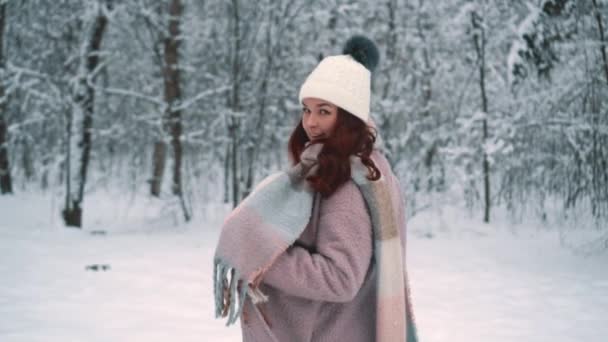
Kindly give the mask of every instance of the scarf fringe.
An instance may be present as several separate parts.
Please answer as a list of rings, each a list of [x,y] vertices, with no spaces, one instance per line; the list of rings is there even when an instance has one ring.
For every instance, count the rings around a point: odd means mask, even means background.
[[[249,286],[237,286],[239,281],[244,282],[237,270],[221,259],[217,258],[214,261],[214,286],[215,308],[215,318],[228,316],[226,326],[233,324],[238,320],[242,313],[246,297],[249,293]]]

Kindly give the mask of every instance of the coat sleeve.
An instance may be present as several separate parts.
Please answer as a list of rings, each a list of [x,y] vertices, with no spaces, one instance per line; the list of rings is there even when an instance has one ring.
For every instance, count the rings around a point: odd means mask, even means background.
[[[348,302],[354,298],[361,287],[371,262],[373,250],[372,229],[371,221],[362,196],[357,187],[335,192],[328,200],[319,217],[316,250],[312,252],[298,245],[294,245],[287,249],[270,268],[264,276],[262,282],[287,294],[318,301],[341,302]]]

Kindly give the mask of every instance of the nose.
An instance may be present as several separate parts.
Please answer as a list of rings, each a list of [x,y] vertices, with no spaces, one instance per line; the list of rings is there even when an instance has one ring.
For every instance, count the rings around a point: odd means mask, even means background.
[[[317,117],[314,113],[310,113],[305,119],[305,124],[309,127],[315,127],[318,125],[318,121]]]

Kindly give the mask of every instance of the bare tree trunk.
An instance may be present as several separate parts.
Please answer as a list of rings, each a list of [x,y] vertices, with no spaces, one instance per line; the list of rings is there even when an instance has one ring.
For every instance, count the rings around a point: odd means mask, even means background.
[[[182,133],[181,110],[174,108],[180,103],[181,95],[179,65],[180,23],[182,12],[182,6],[180,0],[171,0],[169,7],[169,36],[164,39],[164,70],[165,92],[164,97],[167,104],[167,112],[169,127],[171,135],[171,144],[173,151],[174,164],[173,165],[172,190],[173,194],[179,197],[183,212],[185,221],[190,221],[190,214],[185,204],[183,194],[181,174],[182,168],[182,150],[181,137]]]
[[[595,17],[597,22],[600,39],[601,43],[600,45],[601,53],[603,61],[604,72],[607,84],[608,82],[608,59],[606,51],[606,41],[605,41],[603,25],[602,18],[597,4],[597,0],[592,0],[595,12]]]
[[[5,120],[5,115],[7,99],[4,87],[4,77],[6,72],[5,67],[5,61],[3,44],[4,40],[4,34],[6,19],[6,2],[2,2],[0,5],[0,193],[5,194],[12,193],[12,182],[10,172],[10,166],[8,156],[8,149],[7,124]]]
[[[233,140],[231,144],[231,151],[230,156],[232,179],[232,190],[233,209],[237,206],[240,201],[240,186],[238,163],[238,137],[236,134],[236,130],[233,125],[233,127],[231,130],[231,135]]]
[[[226,143],[226,148],[224,160],[224,203],[228,203],[230,200],[230,163],[231,165],[230,158],[230,149],[231,145],[229,142],[227,145]]]
[[[7,127],[6,123],[4,119],[4,112],[6,107],[4,103],[5,99],[2,99],[0,105],[0,194],[7,194],[12,193],[12,182],[10,172],[10,166],[8,156],[8,150]],[[4,91],[0,85],[0,97],[4,97]]]
[[[151,190],[151,195],[156,197],[160,197],[161,187],[162,181],[164,173],[166,157],[166,145],[162,139],[155,142],[154,146],[153,155],[152,162],[153,160],[153,175],[150,181]],[[162,131],[164,132],[164,128]]]
[[[78,80],[73,91],[73,103],[69,126],[69,137],[70,141],[68,155],[69,170],[67,183],[66,204],[62,215],[67,226],[80,228],[82,224],[82,205],[84,198],[84,190],[90,156],[91,144],[91,134],[94,110],[94,89],[88,82],[88,77],[95,69],[99,62],[99,51],[107,23],[107,19],[100,3],[97,12],[89,37],[85,36],[85,47],[78,72]],[[75,141],[78,135],[82,137],[80,141]]]
[[[231,156],[232,188],[232,193],[233,207],[237,206],[241,199],[239,170],[238,166],[239,154],[239,136],[240,120],[237,115],[240,109],[239,97],[240,65],[240,44],[241,40],[240,33],[240,19],[238,9],[238,0],[232,0],[232,5],[234,26],[233,35],[234,44],[232,58],[232,79],[231,114],[228,128],[231,141]]]
[[[491,205],[490,200],[490,194],[489,163],[487,153],[485,149],[486,143],[488,139],[488,126],[487,122],[488,112],[488,103],[485,86],[485,34],[483,24],[481,23],[482,19],[474,10],[471,14],[472,25],[474,30],[473,38],[478,59],[479,71],[480,76],[479,81],[482,103],[482,110],[484,114],[482,143],[483,163],[482,161],[484,184],[484,197],[485,203],[484,218],[484,222],[488,223],[490,218],[490,209]]]
[[[159,129],[160,135],[155,142],[153,147],[152,166],[152,177],[149,181],[150,185],[150,194],[155,197],[159,197],[161,192],[162,183],[164,175],[167,155],[167,147],[164,139],[167,129],[166,117],[164,111],[161,115],[161,121]],[[159,31],[156,23],[148,18],[146,18],[146,23],[150,32],[156,32],[158,38],[152,43],[154,56],[161,70],[161,74],[164,74],[164,52],[158,47],[164,44],[163,43],[165,38],[164,32],[157,32]],[[161,3],[158,3],[154,9],[157,16],[162,17],[165,12]]]
[[[605,177],[606,169],[601,165],[606,163],[604,155],[604,145],[601,141],[601,124],[600,120],[601,114],[602,91],[601,86],[590,77],[591,81],[589,104],[590,110],[592,117],[592,148],[590,157],[592,180],[591,198],[592,212],[594,216],[599,218],[602,214],[603,209],[602,202],[606,200],[603,198],[603,194],[606,190],[606,185],[602,182]],[[592,0],[600,39],[600,50],[603,62],[604,76],[608,84],[608,64],[602,17],[596,0]],[[587,70],[591,70],[588,66]]]
[[[179,27],[182,8],[179,0],[171,0],[169,7],[169,36],[164,39],[164,80],[165,84],[164,93],[164,99],[168,106],[166,115],[167,114],[171,137],[171,145],[173,149],[175,161],[173,171],[173,176],[172,191],[174,195],[181,195],[181,170],[182,148],[180,138],[182,132],[181,119],[181,110],[173,108],[179,103],[181,96],[179,65]]]
[[[21,166],[23,169],[25,178],[29,183],[35,175],[32,157],[32,148],[30,143],[27,138],[21,140],[22,149],[23,149],[21,156]]]
[[[152,161],[152,177],[149,181],[150,185],[150,194],[155,197],[159,197],[161,193],[162,183],[164,175],[167,156],[167,147],[164,139],[169,125],[166,113],[162,113],[160,128],[160,135],[155,143],[154,142]],[[156,41],[153,42],[154,49],[153,49],[156,59],[161,67],[163,76],[166,79],[166,69],[165,52],[157,48],[161,43],[166,44],[165,34],[162,32],[157,32],[158,36]],[[161,4],[156,4],[156,15],[162,17],[165,12]],[[156,25],[152,22],[148,20],[146,22],[150,31],[158,30]],[[166,80],[165,81],[165,88],[166,86]]]

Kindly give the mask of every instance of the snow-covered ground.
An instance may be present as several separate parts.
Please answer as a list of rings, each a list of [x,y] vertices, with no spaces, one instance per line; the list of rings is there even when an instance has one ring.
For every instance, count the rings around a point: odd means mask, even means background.
[[[153,201],[97,192],[88,196],[85,209],[85,230],[63,228],[58,215],[61,204],[46,195],[0,196],[0,342],[99,341],[240,341],[239,325],[226,328],[223,321],[214,319],[211,282],[212,255],[221,222],[228,208],[216,205],[198,211],[195,222],[174,226],[173,210]],[[603,342],[608,341],[608,252],[583,255],[563,246],[556,230],[504,224],[483,225],[454,210],[444,212],[442,220],[433,211],[416,216],[409,222],[408,262],[415,313],[421,342],[450,341]],[[87,265],[110,265],[107,271],[86,270]],[[94,230],[106,231],[106,235],[93,235]]]

